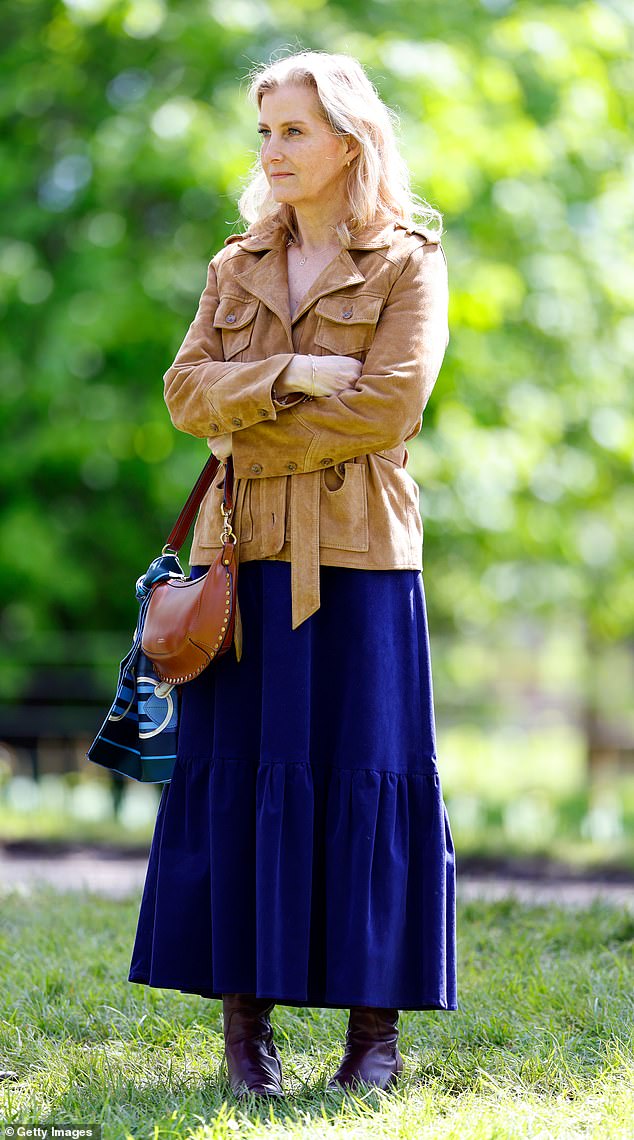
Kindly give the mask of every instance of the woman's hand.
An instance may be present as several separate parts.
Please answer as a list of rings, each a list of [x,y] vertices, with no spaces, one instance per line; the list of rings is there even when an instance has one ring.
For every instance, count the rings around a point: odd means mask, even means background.
[[[217,436],[208,438],[207,442],[212,454],[224,462],[232,453],[232,433],[224,433]]]
[[[361,374],[362,368],[362,363],[354,358],[342,355],[326,355],[322,356],[312,356],[315,365],[314,386],[314,395],[321,396],[335,394],[341,390],[354,387]],[[306,361],[310,367],[310,358]],[[310,385],[306,390],[310,392]]]
[[[314,364],[314,386],[312,377],[313,370],[310,356],[297,354],[282,372],[275,385],[278,395],[285,396],[299,391],[316,396],[327,396],[354,386],[362,371],[362,363],[354,358],[342,355],[311,356]]]

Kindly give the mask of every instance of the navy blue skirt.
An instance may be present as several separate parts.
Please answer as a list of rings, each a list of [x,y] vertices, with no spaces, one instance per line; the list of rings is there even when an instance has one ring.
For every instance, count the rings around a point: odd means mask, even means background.
[[[128,981],[219,998],[225,993],[246,992],[291,1005],[341,1008],[362,1005],[418,1010],[456,1008],[454,850],[437,767],[428,628],[421,570],[369,570],[321,566],[321,608],[292,631],[290,562],[258,559],[239,565],[238,592],[243,625],[243,656],[238,663],[233,649],[183,688],[178,753],[172,781],[164,786],[158,809]]]

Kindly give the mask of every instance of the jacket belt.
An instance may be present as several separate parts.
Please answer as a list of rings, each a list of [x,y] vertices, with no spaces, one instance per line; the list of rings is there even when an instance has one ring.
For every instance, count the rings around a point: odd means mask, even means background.
[[[292,629],[296,628],[320,607],[319,510],[320,504],[321,471],[293,474],[290,480],[290,529]],[[234,642],[236,657],[239,661],[242,654],[242,627],[240,611],[236,595],[236,611],[234,631]],[[245,479],[238,488],[233,516],[239,519],[246,486]],[[234,556],[237,570],[239,557],[239,541],[234,545]]]
[[[292,629],[296,628],[320,607],[319,510],[320,502],[321,470],[308,472],[292,474],[290,482],[291,508],[290,534],[291,554]]]

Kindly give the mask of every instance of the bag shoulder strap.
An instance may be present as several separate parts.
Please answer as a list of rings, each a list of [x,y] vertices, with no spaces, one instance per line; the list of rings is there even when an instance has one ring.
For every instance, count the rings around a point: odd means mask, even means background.
[[[212,484],[213,480],[222,461],[212,454],[207,461],[196,481],[170,533],[163,551],[168,548],[175,553],[179,552],[188,534],[204,496]],[[226,463],[223,500],[225,505],[229,510],[233,509],[233,465],[232,456],[229,456]]]

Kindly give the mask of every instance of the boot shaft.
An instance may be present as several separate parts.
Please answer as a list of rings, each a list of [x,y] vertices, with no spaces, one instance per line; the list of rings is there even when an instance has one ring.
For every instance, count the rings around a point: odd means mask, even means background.
[[[384,1008],[364,1006],[351,1006],[346,1034],[346,1040],[351,1044],[359,1044],[363,1045],[382,1042],[388,1044],[395,1044],[398,1038],[398,1031],[399,1010],[394,1008]]]
[[[270,1021],[270,1014],[276,1004],[269,999],[259,998],[252,994],[235,993],[237,994],[223,994],[223,1027],[225,1044],[235,1044],[244,1040],[261,1040],[270,1041],[272,1034],[272,1027]]]

